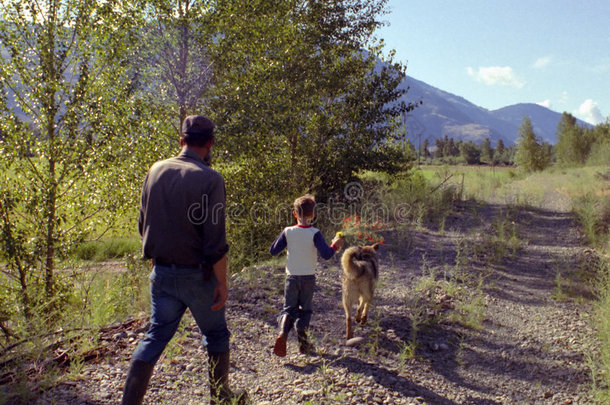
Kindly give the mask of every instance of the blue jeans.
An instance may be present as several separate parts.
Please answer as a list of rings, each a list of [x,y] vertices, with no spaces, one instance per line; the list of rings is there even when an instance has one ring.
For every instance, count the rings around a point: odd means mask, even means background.
[[[312,304],[315,287],[315,275],[300,276],[288,275],[285,282],[284,306],[280,316],[286,314],[296,321],[295,326],[297,330],[307,330],[309,326],[313,310]]]
[[[138,346],[132,357],[153,364],[157,362],[163,351],[175,333],[182,317],[188,307],[202,334],[206,337],[208,351],[222,353],[229,351],[229,341],[230,333],[227,327],[224,308],[217,311],[211,311],[214,289],[217,283],[216,279],[213,274],[207,281],[203,270],[197,269],[155,265],[150,277],[151,291],[151,306],[150,327],[144,338]]]

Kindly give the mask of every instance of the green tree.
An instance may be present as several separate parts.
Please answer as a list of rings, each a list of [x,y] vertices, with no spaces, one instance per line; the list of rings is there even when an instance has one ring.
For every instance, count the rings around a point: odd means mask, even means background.
[[[36,2],[4,0],[0,9],[0,48],[4,57],[0,60],[0,85],[7,95],[0,102],[0,133],[4,134],[0,147],[0,164],[3,174],[0,187],[1,253],[9,274],[6,293],[19,299],[19,312],[29,318],[34,307],[52,313],[68,291],[58,281],[56,275],[57,261],[67,257],[71,249],[93,231],[102,231],[110,225],[115,213],[121,209],[122,200],[123,174],[120,168],[122,160],[117,155],[126,141],[115,142],[115,135],[129,127],[129,117],[124,102],[129,96],[130,81],[124,76],[121,55],[125,39],[117,36],[130,34],[126,21],[117,14],[121,5],[105,2],[75,2],[55,0]]]
[[[341,190],[362,168],[393,172],[404,169],[404,157],[392,140],[400,136],[400,119],[402,112],[413,107],[398,102],[405,90],[398,88],[404,77],[404,67],[393,62],[392,55],[383,56],[381,43],[373,40],[375,30],[379,27],[385,1],[369,0],[317,1],[238,1],[224,2],[215,10],[218,15],[217,42],[211,57],[214,73],[214,84],[206,100],[210,112],[218,126],[217,150],[224,153],[216,158],[217,166],[225,174],[229,201],[239,206],[235,210],[250,210],[252,206],[280,207],[305,191],[316,193],[320,201]],[[264,254],[267,241],[277,230],[277,224],[262,219],[254,225],[233,224],[232,243],[251,246],[251,255],[244,256],[243,261],[256,261],[256,254]]]
[[[443,157],[447,157],[452,156],[452,143],[454,142],[452,138],[449,138],[446,134],[443,138],[442,142],[443,148],[442,155]]]
[[[391,170],[391,160],[385,158],[385,140],[399,136],[398,126],[400,114],[410,107],[396,102],[404,93],[398,86],[404,77],[404,67],[392,62],[390,55],[384,63],[380,44],[370,43],[373,33],[381,23],[378,19],[385,2],[370,0],[345,0],[312,2],[302,1],[256,2],[257,24],[252,24],[253,17],[248,8],[233,5],[223,12],[231,15],[230,25],[225,26],[219,37],[231,44],[231,51],[217,56],[215,73],[217,82],[216,96],[211,98],[212,111],[218,111],[219,130],[226,134],[222,145],[228,152],[227,159],[253,159],[257,163],[261,156],[277,155],[279,165],[289,169],[287,180],[290,188],[303,191],[308,189],[323,193],[343,185],[355,172],[362,168]]]
[[[489,163],[493,163],[493,158],[494,152],[491,146],[491,143],[489,138],[485,138],[481,144],[481,161]]]
[[[461,155],[468,164],[476,164],[480,163],[480,158],[481,152],[479,148],[473,142],[469,141],[470,142],[465,142],[461,143],[460,148]]]
[[[545,149],[535,135],[531,121],[529,117],[525,116],[519,131],[520,136],[515,157],[515,164],[527,172],[542,170],[548,166],[549,162],[549,157],[546,152]]]
[[[417,158],[417,155],[415,147],[408,137],[404,142],[399,142],[400,147],[404,148],[404,153],[409,156],[408,160],[413,161]]]
[[[449,138],[448,144],[447,148],[448,156],[459,156],[461,152],[460,150],[460,146],[458,144],[453,138]]]
[[[587,159],[587,164],[594,165],[610,165],[610,119],[607,119],[604,123],[600,123],[594,129],[585,129],[585,131],[590,131],[592,139],[594,140],[591,147],[591,151]]]
[[[421,147],[420,154],[424,159],[427,159],[431,157],[431,155],[429,149],[429,140],[426,138],[423,143]]]
[[[581,165],[584,164],[591,150],[594,140],[592,133],[578,126],[576,118],[565,111],[562,115],[557,127],[557,137],[558,141],[556,147],[557,155],[557,159],[559,163],[565,166]]]
[[[434,142],[435,147],[434,154],[434,158],[438,159],[444,157],[444,143],[443,139],[436,139]]]
[[[506,163],[505,158],[505,148],[504,143],[502,139],[499,139],[497,142],[493,157],[494,164],[505,163]]]

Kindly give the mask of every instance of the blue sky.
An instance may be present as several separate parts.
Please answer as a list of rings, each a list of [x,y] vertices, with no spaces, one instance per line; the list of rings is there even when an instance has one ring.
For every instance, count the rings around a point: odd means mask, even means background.
[[[396,49],[396,61],[406,63],[408,75],[441,89],[465,98],[480,106],[491,110],[518,103],[538,103],[558,112],[568,111],[581,119],[594,124],[604,121],[610,114],[610,0],[461,0],[389,0],[387,7],[389,13],[382,18],[390,24],[376,34],[386,42],[386,50]]]

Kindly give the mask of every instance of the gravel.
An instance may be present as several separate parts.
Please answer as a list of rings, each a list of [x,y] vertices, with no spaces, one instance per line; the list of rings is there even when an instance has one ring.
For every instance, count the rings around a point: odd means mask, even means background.
[[[235,388],[246,388],[253,401],[259,405],[284,404],[588,404],[593,402],[587,359],[595,356],[597,345],[589,316],[591,302],[586,284],[573,278],[558,300],[557,271],[563,271],[567,278],[586,252],[572,217],[564,212],[520,208],[513,216],[523,246],[515,255],[510,254],[493,264],[471,257],[466,266],[472,274],[485,274],[482,294],[485,300],[484,318],[478,327],[466,327],[446,317],[414,332],[410,314],[414,286],[420,279],[423,268],[451,269],[455,264],[457,247],[462,240],[476,241],[477,232],[484,232],[504,207],[493,205],[471,205],[464,203],[445,223],[445,230],[411,229],[407,232],[388,231],[380,256],[380,281],[368,325],[355,327],[355,335],[364,340],[350,346],[344,340],[344,317],[341,301],[341,273],[338,257],[319,264],[311,332],[317,350],[314,356],[299,355],[295,335],[289,336],[287,357],[279,358],[272,354],[277,315],[282,303],[283,271],[282,266],[270,264],[245,269],[233,276],[228,308],[232,353],[231,383]],[[146,328],[146,319],[138,319],[99,342],[106,347],[105,356],[85,364],[81,373],[40,394],[33,404],[119,404],[131,354]],[[158,363],[145,400],[147,404],[199,404],[208,402],[207,354],[201,346],[198,330],[191,316],[183,319],[184,326]],[[405,355],[404,348],[417,335],[415,355]]]

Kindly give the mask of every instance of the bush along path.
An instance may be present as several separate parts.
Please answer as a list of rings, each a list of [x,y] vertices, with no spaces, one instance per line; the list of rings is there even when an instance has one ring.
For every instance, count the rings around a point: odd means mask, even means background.
[[[311,356],[299,355],[295,335],[289,336],[287,357],[279,358],[272,354],[278,312],[281,308],[284,276],[281,262],[248,268],[233,276],[228,311],[231,332],[232,358],[231,382],[234,387],[246,388],[256,404],[590,404],[593,400],[588,364],[596,355],[595,333],[589,317],[592,294],[588,283],[595,261],[585,246],[570,213],[497,205],[483,205],[462,202],[444,223],[444,230],[401,225],[384,233],[385,243],[380,252],[380,279],[368,325],[355,327],[355,335],[365,339],[355,347],[345,345],[344,315],[341,305],[341,273],[338,257],[319,264],[311,333],[317,352]],[[146,327],[146,319],[129,322],[123,330],[113,329],[100,339],[104,355],[69,372],[59,385],[42,393],[32,404],[118,404],[130,356]],[[206,354],[200,345],[200,335],[191,317],[187,317],[157,366],[144,402],[150,404],[199,404],[209,402]]]

